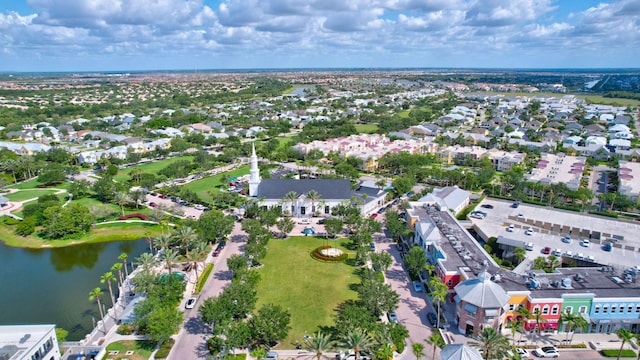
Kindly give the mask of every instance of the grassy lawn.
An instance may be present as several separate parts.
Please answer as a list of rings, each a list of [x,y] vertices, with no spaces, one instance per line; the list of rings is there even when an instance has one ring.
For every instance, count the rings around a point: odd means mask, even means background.
[[[212,199],[208,194],[209,191],[220,192],[219,188],[221,184],[221,179],[225,174],[231,178],[249,174],[249,166],[244,166],[225,173],[221,173],[216,175],[197,180],[187,184],[183,185],[186,188],[195,192],[202,200],[209,201]]]
[[[360,133],[370,133],[368,134],[375,133],[378,129],[378,125],[374,124],[356,124],[355,126],[356,130]]]
[[[302,343],[304,334],[311,334],[318,330],[318,326],[329,326],[333,324],[334,310],[338,304],[348,299],[354,299],[358,296],[354,291],[349,289],[349,285],[359,283],[359,277],[354,273],[357,269],[344,263],[325,263],[312,259],[310,253],[315,248],[324,244],[324,239],[308,237],[293,237],[283,240],[273,239],[269,242],[267,255],[262,262],[264,266],[259,269],[261,280],[258,285],[258,308],[267,303],[279,304],[291,313],[291,330],[288,337],[278,345],[277,349],[293,349],[296,342]]]
[[[161,170],[170,164],[175,162],[179,160],[186,160],[193,161],[193,156],[186,155],[177,157],[169,158],[162,160],[154,160],[153,162],[134,166],[123,169],[120,169],[114,178],[117,181],[123,182],[130,179],[129,173],[134,169],[140,169],[144,173],[150,173],[156,175]]]
[[[4,195],[7,198],[11,201],[23,201],[34,198],[37,198],[43,195],[54,193],[58,190],[37,190],[22,190],[18,192]]]
[[[7,186],[11,188],[22,189],[32,189],[37,188],[38,185],[43,185],[35,179],[34,179],[18,184],[9,186]]]
[[[155,347],[155,343],[152,341],[126,340],[110,343],[106,348],[107,352],[105,358],[116,360],[124,359],[135,360],[148,360]],[[118,355],[109,355],[109,351],[118,351]],[[126,355],[127,351],[133,351],[133,355]]]
[[[99,226],[83,236],[79,239],[57,240],[49,240],[43,239],[35,235],[24,237],[14,234],[15,226],[9,226],[0,221],[0,239],[9,246],[27,248],[45,248],[62,247],[85,243],[93,243],[119,241],[137,240],[146,237],[146,234],[153,236],[157,235],[161,233],[161,226],[145,223],[118,223]]]

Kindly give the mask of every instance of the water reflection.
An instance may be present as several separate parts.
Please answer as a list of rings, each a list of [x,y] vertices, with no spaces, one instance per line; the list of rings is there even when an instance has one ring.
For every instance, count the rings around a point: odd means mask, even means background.
[[[69,271],[76,267],[83,267],[87,269],[93,269],[101,253],[103,252],[107,245],[106,243],[82,245],[61,248],[51,249],[51,262],[56,271]]]

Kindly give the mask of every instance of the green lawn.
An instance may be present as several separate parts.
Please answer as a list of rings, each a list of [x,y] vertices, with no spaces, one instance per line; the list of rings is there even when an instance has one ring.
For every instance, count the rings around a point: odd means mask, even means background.
[[[11,188],[22,189],[32,189],[37,188],[37,186],[43,184],[34,179],[18,184],[9,186],[7,186]]]
[[[324,263],[313,259],[310,254],[312,250],[324,243],[324,239],[309,237],[292,237],[284,240],[270,239],[267,255],[262,262],[264,266],[259,269],[261,280],[258,285],[258,308],[267,303],[279,304],[291,313],[291,330],[288,337],[278,345],[277,349],[293,349],[296,342],[302,343],[304,334],[311,334],[318,330],[318,326],[329,326],[333,325],[334,310],[338,304],[348,299],[357,299],[355,291],[349,289],[349,285],[359,283],[359,277],[355,274],[356,268],[343,263]]]
[[[231,171],[225,173],[221,173],[216,175],[203,178],[184,185],[182,186],[195,192],[201,199],[207,201],[211,201],[211,198],[208,194],[209,191],[220,192],[219,188],[222,183],[221,182],[222,177],[225,175],[229,176],[231,178],[249,174],[249,166],[243,166]]]
[[[378,125],[374,124],[356,124],[355,126],[356,130],[360,133],[370,133],[368,134],[375,133],[378,129]]]
[[[116,360],[120,359],[139,360],[145,360],[150,358],[151,354],[155,348],[155,342],[151,341],[133,340],[124,340],[109,344],[106,348],[107,352],[104,358],[107,358]],[[109,355],[109,351],[118,351],[118,355]],[[133,355],[126,355],[126,351],[132,351]]]
[[[54,193],[58,190],[37,190],[22,190],[18,192],[3,195],[11,201],[23,201],[34,198],[37,198],[43,195]]]
[[[119,170],[114,179],[121,182],[126,181],[130,179],[129,173],[134,169],[140,169],[144,173],[150,173],[156,175],[161,170],[167,166],[179,160],[187,160],[192,161],[194,156],[186,155],[177,157],[169,158],[162,160],[155,160],[150,163],[138,165]]]

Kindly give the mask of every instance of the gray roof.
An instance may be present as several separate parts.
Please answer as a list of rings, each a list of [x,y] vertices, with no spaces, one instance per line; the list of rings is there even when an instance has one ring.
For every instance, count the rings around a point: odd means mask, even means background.
[[[502,308],[508,301],[510,297],[502,287],[491,280],[490,275],[485,269],[478,274],[477,278],[464,281],[457,285],[455,288],[457,295],[461,300],[484,309],[489,308]]]
[[[335,179],[303,179],[299,180],[283,179],[264,179],[259,183],[257,196],[260,198],[271,199],[282,199],[288,192],[293,191],[301,195],[306,193],[310,190],[314,190],[318,192],[322,199],[329,199],[342,200],[350,199],[352,194],[349,180]]]
[[[481,353],[476,349],[471,347],[464,344],[449,344],[442,349],[441,354],[441,360],[482,360],[483,358]]]

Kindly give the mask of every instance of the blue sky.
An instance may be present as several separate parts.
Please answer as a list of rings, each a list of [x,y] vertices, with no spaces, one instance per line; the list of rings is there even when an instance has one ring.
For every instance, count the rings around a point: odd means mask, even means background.
[[[359,0],[1,0],[0,5],[0,71],[111,71],[134,70],[272,68],[393,67],[519,68],[605,68],[638,67],[640,54],[640,0]]]

